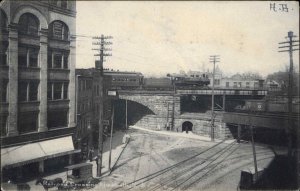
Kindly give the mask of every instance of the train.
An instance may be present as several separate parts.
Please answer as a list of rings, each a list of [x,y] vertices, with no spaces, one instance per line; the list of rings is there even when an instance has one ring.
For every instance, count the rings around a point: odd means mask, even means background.
[[[126,72],[116,71],[104,70],[104,79],[106,86],[112,89],[132,90],[136,89],[155,90],[166,90],[181,89],[185,87],[198,89],[201,88],[207,88],[210,83],[208,76],[204,74],[195,78],[185,76],[179,74],[167,75],[167,77],[157,78],[146,78],[142,73],[138,72]]]

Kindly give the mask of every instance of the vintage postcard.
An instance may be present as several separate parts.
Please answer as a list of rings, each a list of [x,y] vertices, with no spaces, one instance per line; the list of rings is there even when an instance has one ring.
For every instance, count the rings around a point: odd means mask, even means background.
[[[85,1],[63,0],[1,0],[0,5],[0,96],[1,154],[1,190],[145,190],[150,191],[159,190],[296,190],[300,189],[299,110],[300,102],[299,89],[299,1]]]

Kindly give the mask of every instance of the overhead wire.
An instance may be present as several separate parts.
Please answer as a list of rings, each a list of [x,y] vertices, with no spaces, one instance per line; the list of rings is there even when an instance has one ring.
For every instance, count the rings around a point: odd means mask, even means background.
[[[222,152],[217,152],[216,151],[217,155],[214,153],[208,157],[207,157],[202,161],[191,166],[180,172],[174,177],[176,179],[172,179],[172,178],[164,184],[156,187],[156,188],[150,190],[153,191],[159,189],[161,187],[173,182],[178,178],[185,175],[185,173],[189,172],[194,169],[201,165],[210,160],[210,161],[206,166],[200,169],[200,170],[204,170],[204,169],[208,168],[209,165],[216,160],[224,153],[228,150],[233,146],[235,145],[236,141],[228,145],[224,148],[221,148],[220,151]],[[211,160],[213,157],[217,156],[215,159]]]
[[[215,147],[213,146],[214,147],[210,147],[209,149],[195,155],[185,160],[180,162],[165,169],[162,170],[165,170],[161,172],[159,171],[150,175],[144,177],[135,181],[128,183],[128,185],[132,185],[131,184],[139,181],[145,179],[147,179],[135,185],[137,186],[150,180],[156,178],[160,175],[165,173],[172,169],[177,167],[183,163],[190,160],[211,149]],[[227,140],[225,138],[223,141],[218,144],[214,145],[217,146]],[[234,142],[230,144],[228,145],[230,146],[232,144],[236,143]],[[126,190],[128,190],[132,189],[130,188],[128,189]],[[228,147],[227,145],[225,148]],[[195,166],[197,166],[196,164]]]

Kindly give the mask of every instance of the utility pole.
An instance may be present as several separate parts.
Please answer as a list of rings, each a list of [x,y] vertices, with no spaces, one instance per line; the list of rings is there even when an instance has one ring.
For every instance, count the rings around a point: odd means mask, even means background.
[[[288,34],[289,35],[285,38],[288,38],[288,41],[284,42],[282,42],[278,43],[284,45],[289,44],[286,46],[280,46],[279,49],[286,48],[284,49],[289,48],[286,50],[281,50],[277,52],[289,52],[290,63],[289,72],[288,92],[288,125],[286,129],[286,133],[288,137],[288,156],[291,157],[292,151],[292,133],[291,133],[293,129],[292,126],[293,126],[292,115],[292,109],[293,89],[293,51],[299,50],[299,44],[299,40],[292,40],[297,36],[294,36],[292,31],[289,31]],[[298,42],[298,44],[293,44],[297,42]],[[298,45],[298,50],[297,48]]]
[[[99,128],[98,147],[98,154],[96,164],[97,162],[97,176],[99,177],[101,176],[102,162],[103,142],[103,104],[103,97],[104,99],[103,92],[103,67],[104,57],[113,55],[104,53],[104,51],[111,51],[111,49],[105,49],[104,45],[109,45],[113,43],[109,42],[106,42],[107,39],[112,39],[112,37],[111,36],[107,36],[101,35],[101,37],[96,36],[92,38],[97,41],[92,43],[94,45],[99,46],[99,48],[93,49],[91,50],[95,50],[99,53],[94,55],[95,56],[99,56],[99,61],[97,65],[96,63],[96,69],[98,69],[100,73],[100,82],[99,107]]]
[[[128,128],[128,103],[126,98],[125,103],[125,130],[129,129]]]
[[[217,62],[221,62],[219,60],[219,58],[220,60],[219,55],[211,55],[209,61],[210,59],[210,63],[213,63],[213,72],[212,89],[212,97],[211,114],[211,133],[210,131],[211,137],[211,141],[214,141],[214,122],[215,118],[214,111],[214,93],[215,77],[215,65]]]
[[[112,109],[111,124],[111,128],[110,141],[110,145],[109,160],[109,167],[110,171],[112,170],[111,167],[111,160],[112,146],[113,131],[114,125],[114,104],[112,104]]]
[[[172,132],[175,128],[175,101],[176,89],[176,85],[174,80],[173,87],[173,97],[172,112],[172,120],[171,118],[172,128],[171,126],[172,130]]]

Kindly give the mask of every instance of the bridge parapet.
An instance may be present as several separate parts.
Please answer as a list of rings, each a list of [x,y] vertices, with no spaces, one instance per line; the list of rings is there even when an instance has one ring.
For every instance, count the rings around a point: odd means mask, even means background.
[[[267,95],[268,91],[266,90],[260,90],[242,89],[215,89],[214,92],[215,95],[254,95],[263,96]],[[176,90],[176,94],[191,95],[212,95],[212,90],[208,89],[209,90]]]
[[[288,118],[286,114],[280,114],[264,113],[258,114],[246,113],[226,112],[223,115],[223,122],[230,124],[234,124],[247,125],[247,126],[251,125],[255,127],[262,127],[274,129],[283,129],[287,126],[287,122]],[[294,127],[298,126],[299,121],[298,117],[294,116],[293,119]]]

